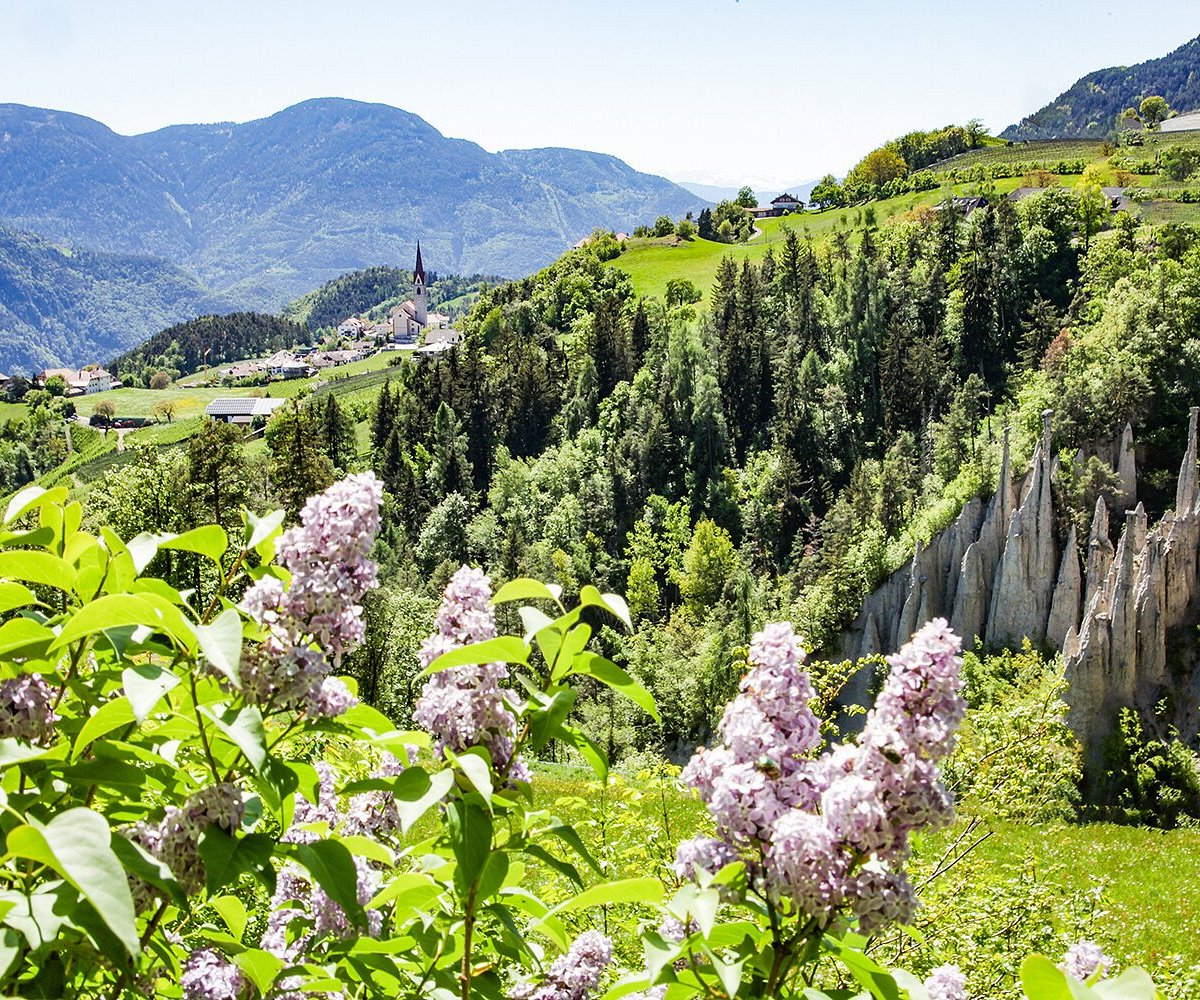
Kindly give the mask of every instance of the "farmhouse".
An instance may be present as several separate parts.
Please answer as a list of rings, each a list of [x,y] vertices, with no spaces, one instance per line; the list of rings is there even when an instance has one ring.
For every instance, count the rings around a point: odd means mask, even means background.
[[[269,397],[242,397],[238,398],[215,398],[206,406],[205,413],[211,419],[222,422],[244,425],[252,424],[259,420],[264,421],[277,409],[285,403],[286,399]]]
[[[119,387],[122,383],[105,369],[96,366],[80,369],[54,368],[43,371],[36,378],[36,385],[44,388],[47,380],[57,376],[63,379],[67,386],[66,395],[80,395],[93,394]]]
[[[773,199],[769,205],[747,209],[747,212],[755,218],[764,218],[785,216],[803,210],[805,206],[804,202],[785,192]]]

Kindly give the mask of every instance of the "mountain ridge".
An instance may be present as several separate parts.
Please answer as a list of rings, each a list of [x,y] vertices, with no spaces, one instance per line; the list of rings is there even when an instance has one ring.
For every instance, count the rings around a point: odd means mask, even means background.
[[[1082,77],[1042,108],[1005,129],[999,137],[1012,140],[1040,140],[1074,138],[1103,138],[1113,131],[1117,116],[1127,107],[1137,107],[1141,99],[1152,94],[1161,95],[1177,111],[1184,112],[1200,108],[1200,35],[1184,43],[1166,55],[1129,66],[1115,66],[1095,70]]]
[[[406,260],[419,237],[439,270],[522,275],[543,266],[595,226],[626,228],[662,213],[677,215],[702,206],[702,200],[666,179],[634,170],[614,156],[566,149],[488,151],[470,140],[447,137],[418,115],[389,105],[319,97],[245,123],[179,124],[125,137],[102,123],[75,113],[15,104],[0,104],[0,222],[56,241],[106,252],[150,254],[192,270],[201,282],[240,306],[271,309],[349,269]]]

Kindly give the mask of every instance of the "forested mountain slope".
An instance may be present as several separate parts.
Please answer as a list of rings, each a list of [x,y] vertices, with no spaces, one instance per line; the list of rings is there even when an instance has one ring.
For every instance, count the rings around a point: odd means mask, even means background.
[[[1151,95],[1163,96],[1174,110],[1182,112],[1200,108],[1200,36],[1186,43],[1167,55],[1132,66],[1111,67],[1094,71],[1081,78],[1047,105],[1005,130],[1000,137],[1015,140],[1104,137],[1113,130],[1116,119],[1125,108],[1138,106],[1142,99]]]
[[[389,106],[331,98],[307,101],[261,120],[241,124],[179,125],[135,137],[120,136],[99,123],[78,115],[11,104],[0,106],[0,220],[75,245],[112,251],[155,255],[192,268],[202,282],[242,305],[269,310],[351,268],[408,261],[420,237],[430,266],[445,272],[521,275],[547,263],[595,226],[627,228],[663,212],[677,216],[702,204],[694,195],[659,177],[640,174],[615,159],[573,150],[488,152],[472,142],[445,137],[418,116]]]
[[[62,246],[32,234],[0,226],[0,369],[8,375],[62,365],[76,365],[103,360],[116,350],[138,344],[159,329],[199,313],[226,310],[230,304],[204,287],[187,270],[158,258],[132,254],[97,252]]]

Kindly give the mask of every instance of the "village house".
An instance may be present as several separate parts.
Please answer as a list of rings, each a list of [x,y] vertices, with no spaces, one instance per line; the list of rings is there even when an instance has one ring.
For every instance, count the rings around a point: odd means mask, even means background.
[[[785,216],[796,212],[803,211],[805,206],[804,202],[787,193],[783,193],[772,200],[769,205],[745,209],[755,219]]]
[[[206,416],[216,421],[241,425],[251,425],[257,422],[265,422],[273,412],[286,402],[284,398],[266,397],[237,397],[233,398],[216,398],[209,402],[205,410]]]
[[[35,381],[39,387],[44,388],[48,379],[60,376],[66,384],[66,395],[89,395],[120,387],[122,383],[106,370],[97,366],[80,369],[56,368],[48,369],[38,374]]]

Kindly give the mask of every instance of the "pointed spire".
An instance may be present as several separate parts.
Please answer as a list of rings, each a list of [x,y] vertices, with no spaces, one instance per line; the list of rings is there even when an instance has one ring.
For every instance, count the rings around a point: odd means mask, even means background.
[[[1178,479],[1175,511],[1179,515],[1186,515],[1199,498],[1198,477],[1197,469],[1198,451],[1197,423],[1200,407],[1191,407],[1189,415],[1188,445]]]
[[[416,259],[413,278],[414,282],[426,283],[426,278],[423,266],[419,239],[417,242]]]

